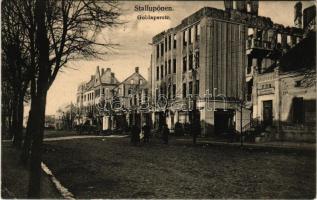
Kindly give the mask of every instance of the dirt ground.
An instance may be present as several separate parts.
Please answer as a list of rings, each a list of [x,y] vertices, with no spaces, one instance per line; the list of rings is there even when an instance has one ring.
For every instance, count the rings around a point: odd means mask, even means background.
[[[195,147],[189,144],[180,143],[172,139],[169,145],[164,145],[157,141],[145,146],[133,146],[129,144],[129,138],[100,138],[96,139],[88,139],[46,142],[45,148],[44,161],[62,183],[66,187],[78,198],[306,198],[315,198],[315,154],[311,152],[285,152],[277,151],[241,149],[237,147],[200,145]]]
[[[29,172],[26,167],[22,166],[19,159],[20,153],[17,149],[13,148],[11,143],[2,143],[1,148],[2,152],[1,153],[1,197],[4,199],[26,199],[27,197],[28,185],[29,181],[28,176],[29,176]],[[62,197],[53,184],[47,175],[43,173],[41,181],[41,198],[50,199],[61,199]]]

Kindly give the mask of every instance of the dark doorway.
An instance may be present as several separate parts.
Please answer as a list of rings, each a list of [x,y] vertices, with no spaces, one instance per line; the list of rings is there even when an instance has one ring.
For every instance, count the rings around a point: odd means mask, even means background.
[[[234,121],[233,119],[234,115],[234,111],[232,110],[216,110],[214,113],[215,117],[215,121],[214,125],[215,135],[221,136],[222,135],[230,133],[234,131]]]
[[[293,122],[299,124],[305,123],[304,122],[305,117],[305,113],[304,102],[303,97],[297,97],[293,98]]]
[[[272,100],[267,100],[269,101],[263,101],[263,122],[264,126],[271,126],[273,121],[273,109]]]

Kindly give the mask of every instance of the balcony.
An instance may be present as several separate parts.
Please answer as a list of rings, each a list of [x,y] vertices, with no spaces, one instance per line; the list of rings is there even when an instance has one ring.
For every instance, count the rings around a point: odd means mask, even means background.
[[[256,58],[260,58],[265,56],[270,52],[273,50],[273,46],[272,46],[271,42],[267,41],[263,41],[258,39],[253,38],[246,40],[246,51],[247,55],[250,55]]]

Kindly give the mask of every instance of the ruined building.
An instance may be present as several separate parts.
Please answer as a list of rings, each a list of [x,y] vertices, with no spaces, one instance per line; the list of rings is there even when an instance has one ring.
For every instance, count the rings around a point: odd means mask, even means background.
[[[149,80],[150,90],[155,106],[152,115],[153,124],[158,126],[165,122],[172,130],[176,122],[184,124],[193,122],[192,113],[194,109],[193,105],[194,101],[199,114],[195,117],[199,118],[202,135],[220,134],[227,131],[235,130],[239,132],[249,127],[253,112],[252,99],[252,90],[254,83],[253,75],[255,67],[259,74],[277,63],[281,55],[285,54],[294,46],[302,40],[304,32],[302,28],[301,16],[297,15],[295,19],[295,27],[284,27],[283,25],[274,23],[270,18],[258,15],[259,1],[229,1],[225,0],[225,10],[208,7],[204,7],[186,18],[177,26],[162,32],[154,36],[152,42],[152,55]],[[161,107],[162,96],[166,97],[166,103]],[[298,5],[295,9],[302,8]]]

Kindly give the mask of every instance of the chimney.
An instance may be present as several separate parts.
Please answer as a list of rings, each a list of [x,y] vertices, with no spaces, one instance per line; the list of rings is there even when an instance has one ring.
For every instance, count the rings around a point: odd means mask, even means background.
[[[224,4],[226,12],[227,11],[229,11],[233,9],[233,1],[231,0],[224,0]]]
[[[110,82],[113,83],[114,83],[115,75],[112,71],[111,76]]]
[[[104,68],[102,68],[101,71],[101,75],[105,74],[104,73]]]
[[[135,72],[138,73],[139,73],[139,67],[135,67]]]
[[[294,7],[294,26],[297,28],[302,28],[302,4],[301,2],[297,2]]]
[[[236,1],[236,9],[241,12],[246,12],[247,10],[247,4],[245,0],[240,0]]]
[[[259,4],[258,0],[256,0],[252,1],[254,0],[248,2],[250,6],[250,13],[254,15],[258,15],[258,12]]]

